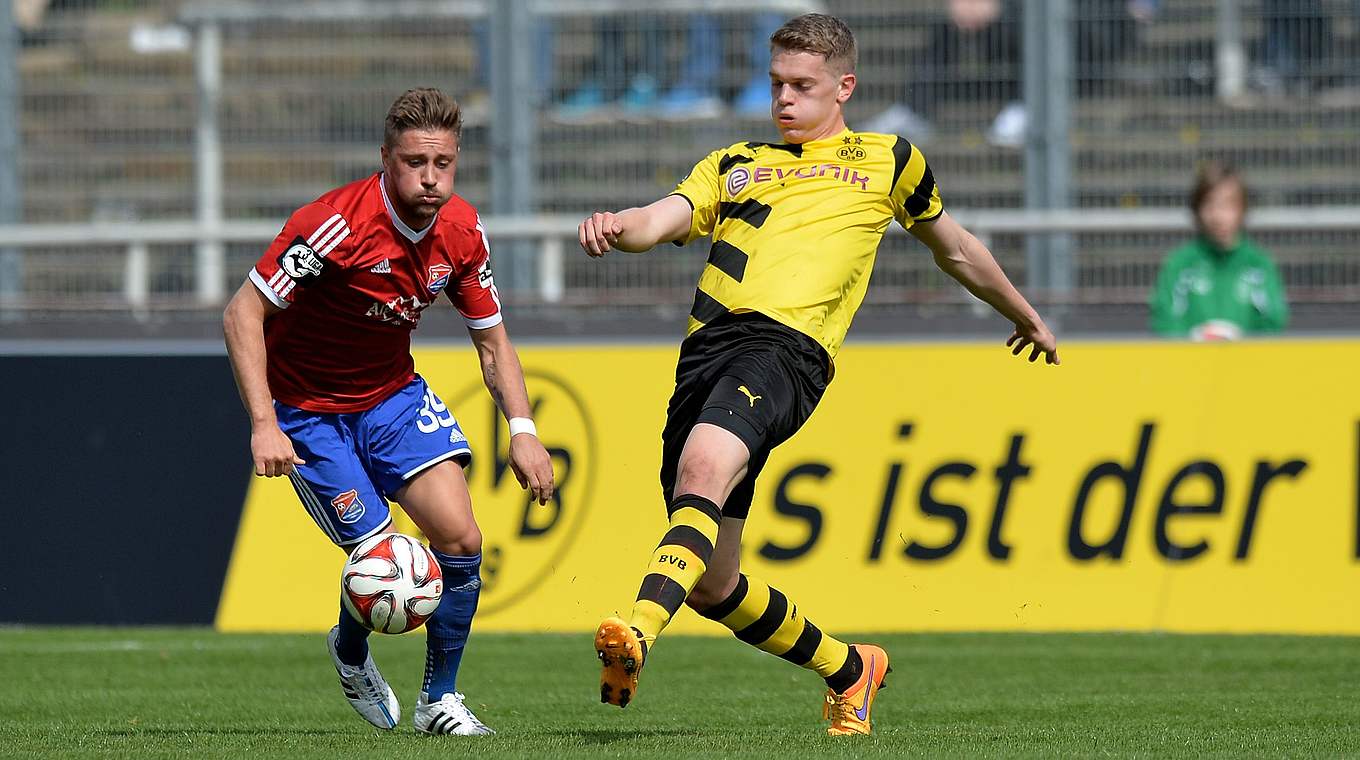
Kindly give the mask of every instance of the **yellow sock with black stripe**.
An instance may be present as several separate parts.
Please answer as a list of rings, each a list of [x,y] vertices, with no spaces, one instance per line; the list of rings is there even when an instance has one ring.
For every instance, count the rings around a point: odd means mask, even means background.
[[[642,633],[642,639],[650,645],[682,605],[703,574],[712,555],[721,519],[721,511],[714,502],[694,494],[683,494],[673,498],[668,508],[669,526],[649,563],[628,623]]]
[[[705,617],[719,622],[733,631],[737,638],[760,649],[821,675],[834,690],[841,693],[858,679],[861,660],[850,646],[824,633],[803,615],[797,606],[778,590],[757,579],[741,574],[735,589],[725,600],[701,613]]]

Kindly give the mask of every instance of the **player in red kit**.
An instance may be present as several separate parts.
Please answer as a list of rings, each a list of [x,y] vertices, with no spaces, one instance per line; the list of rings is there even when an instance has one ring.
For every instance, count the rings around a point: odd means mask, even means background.
[[[445,591],[427,626],[427,667],[414,715],[415,728],[422,733],[476,735],[492,732],[467,709],[454,683],[479,595],[481,541],[462,468],[470,461],[471,447],[451,412],[414,369],[409,340],[423,310],[445,293],[464,319],[480,359],[486,387],[510,423],[509,461],[518,480],[543,505],[554,490],[551,460],[536,435],[520,362],[502,323],[501,306],[492,276],[487,238],[474,207],[452,193],[461,131],[459,106],[437,89],[412,89],[396,100],[386,116],[381,172],[325,194],[293,214],[225,309],[224,334],[236,381],[252,424],[251,449],[257,476],[288,476],[305,509],[331,541],[346,550],[391,526],[386,499],[398,502],[427,538],[444,575]],[[369,655],[365,629],[343,609],[327,640],[346,698],[363,717],[379,728],[394,728],[400,717],[398,701]]]

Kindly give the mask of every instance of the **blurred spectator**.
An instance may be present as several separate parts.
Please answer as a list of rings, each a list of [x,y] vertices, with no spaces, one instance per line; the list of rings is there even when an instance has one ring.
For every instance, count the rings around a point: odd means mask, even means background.
[[[41,23],[48,8],[49,0],[13,0],[12,5],[13,21],[22,33],[33,33]]]
[[[724,54],[724,39],[717,14],[701,12],[686,15],[678,25],[681,34],[667,35],[663,20],[651,14],[635,15],[610,14],[598,20],[596,50],[587,70],[596,72],[565,99],[555,115],[566,121],[588,119],[601,115],[606,107],[614,106],[626,113],[656,115],[668,118],[717,118],[724,110],[722,73],[731,63],[745,73],[732,105],[740,114],[768,116],[770,101],[767,69],[769,37],[784,19],[776,13],[740,14],[746,28],[741,30],[742,45],[738,55]],[[669,41],[681,47],[678,67],[667,67],[670,56]],[[671,83],[671,87],[663,92],[662,83]]]
[[[1325,81],[1324,65],[1331,55],[1333,39],[1332,17],[1320,0],[1264,0],[1261,8],[1264,31],[1258,65],[1252,72],[1254,86],[1268,94],[1280,95],[1292,90],[1309,90]]]
[[[652,14],[604,14],[596,20],[595,50],[584,70],[591,72],[564,100],[554,114],[562,121],[584,120],[601,114],[605,106],[616,105],[628,112],[651,111],[656,105],[665,52],[662,19]]]
[[[1020,5],[1013,0],[949,0],[945,14],[929,26],[925,45],[916,50],[906,72],[906,98],[866,121],[861,127],[864,131],[902,135],[918,141],[928,140],[934,131],[930,120],[936,118],[939,106],[956,101],[998,101],[1009,104],[1020,96]]]
[[[483,18],[473,23],[477,57],[474,70],[473,86],[468,94],[457,99],[466,120],[475,123],[485,122],[489,115],[490,106],[491,54],[491,24],[489,19]],[[532,68],[537,89],[535,97],[537,103],[554,101],[554,69],[555,37],[550,20],[536,16],[532,22]]]
[[[1281,331],[1287,323],[1288,312],[1280,276],[1269,254],[1246,238],[1242,231],[1247,203],[1247,187],[1235,170],[1213,162],[1201,168],[1190,201],[1199,236],[1171,252],[1161,267],[1151,301],[1151,325],[1154,331],[1165,336],[1212,340],[1234,339],[1246,334]]]
[[[1119,68],[1139,42],[1140,25],[1153,21],[1159,9],[1159,4],[1146,0],[1072,0],[1072,11],[1075,29],[1074,69],[1077,95],[1089,95],[1100,91],[1108,82],[1120,78]]]
[[[24,46],[41,45],[48,41],[47,36],[43,34],[43,23],[49,10],[50,0],[13,0],[12,7],[13,27],[17,31],[19,43]]]
[[[771,13],[758,13],[743,17],[746,28],[740,30],[740,50],[737,56],[723,54],[722,36],[716,14],[696,13],[690,17],[687,33],[687,44],[676,85],[664,95],[659,105],[661,115],[673,118],[702,118],[719,116],[722,110],[722,89],[721,74],[724,68],[732,66],[744,75],[731,105],[739,116],[769,118],[771,95],[767,66],[770,38],[784,21],[782,15]]]
[[[612,115],[609,110],[674,118],[716,118],[723,110],[721,74],[729,61],[734,61],[746,75],[732,105],[742,114],[768,116],[770,101],[767,68],[769,38],[784,20],[779,14],[765,13],[739,15],[748,25],[741,37],[745,44],[739,55],[724,55],[723,39],[717,14],[700,12],[686,15],[680,24],[681,34],[667,34],[667,19],[652,13],[607,13],[595,19],[594,50],[584,68],[587,74],[561,97],[554,76],[555,36],[549,19],[534,19],[531,52],[539,103],[555,103],[554,117],[563,122],[587,121]],[[478,51],[473,89],[460,103],[469,119],[482,122],[489,109],[491,43],[489,21],[483,18],[472,25]],[[683,48],[679,67],[667,67],[670,40]],[[661,86],[668,82],[674,85],[664,93]]]
[[[930,26],[926,45],[919,49],[907,72],[907,97],[862,124],[865,131],[904,135],[919,140],[929,140],[939,106],[953,102],[997,101],[1003,104],[987,134],[993,144],[1015,147],[1023,143],[1027,119],[1021,98],[1023,5],[1017,0],[948,0],[944,16]],[[1076,0],[1072,3],[1075,90],[1078,95],[1090,94],[1113,75],[1111,71],[1137,43],[1139,24],[1150,22],[1159,11],[1159,0]]]

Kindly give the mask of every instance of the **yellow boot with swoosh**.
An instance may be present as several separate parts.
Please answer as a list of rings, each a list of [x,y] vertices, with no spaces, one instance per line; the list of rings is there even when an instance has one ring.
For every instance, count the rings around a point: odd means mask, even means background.
[[[832,736],[867,735],[871,732],[870,712],[878,691],[885,686],[886,675],[891,672],[887,653],[878,646],[867,644],[853,644],[853,648],[860,656],[863,664],[860,678],[842,693],[827,690],[823,707],[823,718],[832,721],[827,733]]]

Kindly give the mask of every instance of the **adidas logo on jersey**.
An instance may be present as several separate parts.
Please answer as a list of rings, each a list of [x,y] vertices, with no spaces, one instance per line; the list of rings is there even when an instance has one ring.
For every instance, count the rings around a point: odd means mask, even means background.
[[[390,262],[387,258],[382,261],[370,268],[369,272],[380,274],[389,274],[392,272]]]

